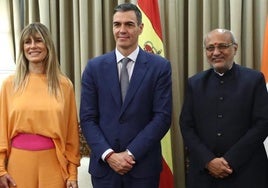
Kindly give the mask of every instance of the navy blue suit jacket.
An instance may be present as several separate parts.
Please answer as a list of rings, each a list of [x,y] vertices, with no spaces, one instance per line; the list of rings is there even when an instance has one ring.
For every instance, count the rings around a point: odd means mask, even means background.
[[[192,77],[188,81],[188,86],[185,101],[182,110],[180,120],[181,131],[186,145],[189,150],[189,161],[188,188],[250,188],[254,187],[263,188],[268,188],[268,162],[263,143],[264,139],[268,136],[268,95],[263,75],[259,72],[234,64],[231,70],[227,71],[224,76],[220,76],[211,69],[198,74]],[[234,171],[233,174],[223,180],[212,178],[205,169],[205,165],[215,157],[224,157]]]
[[[89,171],[93,176],[100,177],[104,176],[111,169],[108,164],[101,159],[102,154],[110,147],[116,152],[120,152],[128,150],[135,156],[136,163],[130,173],[134,177],[146,177],[158,174],[161,170],[161,140],[168,130],[171,123],[171,110],[172,106],[171,87],[171,69],[170,62],[160,56],[147,53],[140,49],[138,56],[136,60],[128,91],[123,105],[121,99],[120,86],[115,51],[90,59],[82,75],[82,83],[80,117],[82,131],[91,149],[90,164]]]

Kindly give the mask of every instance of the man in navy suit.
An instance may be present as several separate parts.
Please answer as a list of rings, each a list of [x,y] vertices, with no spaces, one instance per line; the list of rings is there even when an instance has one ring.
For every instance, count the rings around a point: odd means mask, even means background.
[[[143,29],[143,25],[140,10],[133,4],[128,3],[117,6],[114,11],[113,20],[113,32],[116,43],[116,49],[113,51],[92,59],[88,63],[82,75],[82,87],[80,117],[82,131],[91,150],[89,171],[92,178],[92,183],[94,188],[158,188],[160,173],[162,169],[161,140],[168,130],[171,123],[172,96],[171,91],[171,69],[170,62],[160,56],[145,52],[138,45],[138,38]],[[120,81],[122,64],[121,60],[126,57],[130,60],[127,65],[127,70],[129,77],[129,84],[124,101],[121,97],[120,86]]]
[[[181,130],[184,140],[189,152],[189,171],[187,183],[187,188],[268,188],[268,162],[263,143],[268,134],[268,95],[263,74],[261,72],[244,67],[234,63],[234,57],[237,51],[238,45],[231,31],[223,29],[215,29],[207,34],[204,40],[207,59],[212,68],[208,70],[195,75],[188,80],[188,85],[185,99],[180,118],[180,122]]]

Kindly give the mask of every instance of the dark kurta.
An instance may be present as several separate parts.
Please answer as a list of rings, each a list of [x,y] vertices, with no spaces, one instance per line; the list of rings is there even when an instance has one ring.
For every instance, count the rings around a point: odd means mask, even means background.
[[[259,72],[234,64],[232,68],[222,76],[215,73],[213,69],[208,70],[191,77],[188,82],[188,86],[185,101],[181,112],[180,123],[181,129],[185,144],[189,150],[189,161],[190,159],[189,173],[187,176],[188,188],[268,188],[268,162],[263,143],[264,139],[268,136],[268,95],[263,75]],[[224,157],[233,169],[233,174],[224,179],[216,179],[209,175],[204,166],[215,157]]]

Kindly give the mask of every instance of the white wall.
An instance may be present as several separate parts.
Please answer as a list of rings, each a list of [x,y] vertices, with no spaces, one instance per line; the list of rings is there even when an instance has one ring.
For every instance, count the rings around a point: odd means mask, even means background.
[[[12,70],[1,70],[0,68],[0,87],[2,83],[5,78],[11,74],[13,74],[14,71]]]
[[[92,188],[91,180],[90,175],[88,172],[89,160],[89,158],[87,157],[83,157],[80,162],[81,164],[79,168],[78,169],[78,184],[79,188]]]

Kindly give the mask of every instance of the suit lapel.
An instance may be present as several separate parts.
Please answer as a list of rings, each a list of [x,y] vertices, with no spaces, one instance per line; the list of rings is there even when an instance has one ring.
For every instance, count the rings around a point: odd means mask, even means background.
[[[104,67],[103,75],[105,78],[107,87],[109,87],[112,95],[116,103],[120,108],[121,106],[121,95],[119,81],[117,65],[114,51],[108,59],[107,57]],[[105,84],[104,82],[103,84]]]

